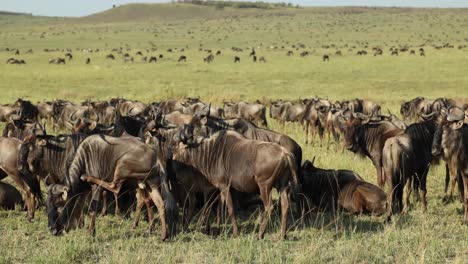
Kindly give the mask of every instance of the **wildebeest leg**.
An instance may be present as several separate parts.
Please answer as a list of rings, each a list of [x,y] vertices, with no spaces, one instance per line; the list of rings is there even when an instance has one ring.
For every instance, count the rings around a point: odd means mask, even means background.
[[[428,164],[427,168],[421,177],[420,182],[421,193],[422,207],[423,212],[426,212],[427,210],[427,201],[426,197],[427,193],[426,185],[428,170],[429,170],[429,166]]]
[[[27,211],[27,215],[26,216],[28,221],[32,221],[34,219],[35,211],[35,197],[31,192],[29,188],[17,173],[10,173],[5,171],[12,179],[16,184],[16,185],[24,191],[24,198]]]
[[[118,196],[119,198],[118,192],[116,192],[118,193],[114,192],[115,208],[115,212],[113,213],[117,216],[118,215],[120,215],[120,210],[118,200]]]
[[[443,201],[446,202],[448,201],[448,188],[450,180],[449,169],[449,167],[447,163],[445,165],[446,174],[445,181],[445,185]]]
[[[308,138],[309,131],[309,127],[310,123],[311,122],[307,121],[305,123],[305,143],[307,146],[308,142],[308,141],[309,136]]]
[[[140,188],[137,188],[136,191],[136,199],[137,201],[135,215],[134,221],[132,227],[132,228],[136,228],[138,226],[141,213],[141,211],[145,203],[146,198],[144,192],[145,191]]]
[[[461,172],[463,178],[464,194],[464,224],[467,225],[468,225],[468,176],[466,170],[465,173]]]
[[[90,209],[89,213],[90,221],[88,228],[88,233],[94,237],[96,232],[95,228],[96,214],[98,208],[98,204],[101,196],[102,196],[102,188],[101,188],[97,186],[93,186],[92,188],[92,192]]]
[[[226,187],[222,190],[221,191],[221,197],[225,204],[226,204],[229,216],[230,216],[233,227],[233,236],[238,236],[239,233],[235,215],[233,203],[230,191],[230,187]]]
[[[289,188],[287,187],[282,191],[280,196],[281,202],[281,206],[282,222],[281,235],[282,239],[285,239],[286,237],[287,225],[287,219],[289,204],[289,198],[288,191],[289,193]]]
[[[406,181],[405,188],[406,194],[404,206],[402,212],[403,213],[407,213],[408,209],[409,211],[410,201],[411,193],[412,189],[411,182],[412,184],[411,178],[407,178]]]
[[[103,190],[102,193],[102,203],[101,216],[105,216],[107,213],[107,191]]]
[[[260,196],[263,202],[264,206],[264,214],[258,235],[259,239],[263,239],[266,228],[271,214],[272,208],[272,206],[271,187],[267,186],[260,186]],[[283,198],[281,195],[281,200],[283,200]],[[280,202],[283,203],[283,201]]]
[[[166,222],[165,211],[165,206],[161,194],[158,189],[157,186],[153,185],[154,186],[150,186],[151,190],[150,195],[153,201],[157,208],[160,217],[161,223],[161,237],[163,241],[167,239],[168,235]],[[150,227],[152,224],[151,222]]]
[[[102,180],[93,176],[82,176],[81,179],[87,182],[89,182],[97,185],[114,193],[119,193],[120,190],[122,186],[122,182],[113,182],[109,183]]]

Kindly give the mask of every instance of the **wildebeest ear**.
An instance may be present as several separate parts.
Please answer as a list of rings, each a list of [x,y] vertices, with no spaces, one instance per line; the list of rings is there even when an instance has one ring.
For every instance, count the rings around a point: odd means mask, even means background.
[[[464,123],[464,120],[459,120],[461,121],[454,122],[452,123],[451,128],[455,130],[457,130],[463,127]]]

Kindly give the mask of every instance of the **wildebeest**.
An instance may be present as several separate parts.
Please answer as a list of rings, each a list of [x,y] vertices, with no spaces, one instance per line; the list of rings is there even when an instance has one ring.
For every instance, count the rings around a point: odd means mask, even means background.
[[[15,206],[18,205],[22,207],[24,203],[21,194],[16,188],[9,184],[4,182],[0,182],[0,209],[7,210],[11,210],[15,209]]]
[[[0,137],[0,179],[10,176],[17,186],[25,192],[25,201],[27,209],[27,216],[28,220],[33,220],[36,204],[36,199],[41,200],[42,196],[38,179],[29,174],[25,173],[24,168],[20,167],[18,163],[18,158],[20,147],[22,142],[18,139],[14,138],[8,138]]]
[[[21,119],[27,121],[34,121],[38,120],[38,117],[39,113],[38,108],[29,101],[18,98],[16,102],[15,101],[14,106],[18,108],[17,115],[18,113],[19,119]]]
[[[71,53],[67,53],[64,55],[67,59],[68,57],[68,60],[72,60],[73,59],[73,55]]]
[[[315,157],[312,162],[306,160],[302,166],[301,175],[302,190],[306,197],[311,200],[312,204],[322,210],[329,211],[335,211],[341,208],[351,213],[362,214],[368,213],[372,214],[381,215],[386,212],[387,196],[384,191],[376,186],[365,181],[358,175],[352,171],[346,170],[327,170],[318,168],[314,166]]]
[[[91,62],[91,59],[90,58],[86,58],[86,59],[85,63],[88,64],[92,63]]]
[[[60,234],[62,230],[68,230],[74,227],[77,216],[75,207],[83,203],[82,198],[88,193],[91,186],[87,182],[95,184],[113,193],[118,193],[125,182],[131,183],[137,188],[141,188],[148,192],[153,201],[157,206],[161,221],[161,234],[163,241],[175,234],[177,218],[177,206],[170,191],[165,167],[153,148],[133,137],[126,137],[116,138],[100,135],[95,135],[87,138],[80,145],[67,172],[64,185],[52,185],[49,191],[49,196],[47,200],[47,207],[49,227],[54,235]],[[91,222],[89,231],[93,233],[98,196],[93,198],[91,209]]]
[[[18,65],[22,64],[26,64],[25,60],[21,59],[10,58],[5,62],[8,64],[18,64]]]
[[[186,62],[187,61],[187,57],[185,55],[181,55],[178,60],[178,62]]]
[[[224,130],[214,134],[209,138],[194,138],[193,133],[193,127],[185,125],[178,135],[180,141],[184,143],[186,147],[180,145],[173,157],[174,162],[193,167],[206,177],[210,183],[220,191],[222,203],[227,205],[228,212],[232,222],[234,236],[239,235],[230,189],[232,188],[239,191],[249,193],[259,193],[264,204],[265,211],[259,233],[259,238],[263,238],[264,234],[272,208],[272,202],[271,191],[274,186],[280,194],[282,218],[281,237],[286,237],[287,217],[289,199],[290,183],[293,187],[292,193],[300,192],[300,185],[296,167],[292,154],[282,147],[273,143],[248,140],[236,132]]]
[[[267,128],[266,111],[266,107],[258,101],[254,103],[249,103],[241,101],[236,103],[234,102],[224,102],[224,114],[226,119],[235,118],[243,118],[253,122],[257,125],[261,124],[260,125]]]
[[[382,169],[382,153],[385,143],[388,139],[397,135],[404,131],[389,121],[373,121],[368,116],[358,113],[349,113],[340,116],[340,119],[342,119],[345,142],[345,147],[350,151],[358,154],[362,156],[366,156],[371,160],[377,171],[377,182],[380,188],[383,188],[385,184],[385,178]]]
[[[431,113],[432,109],[432,103],[434,102],[423,97],[417,97],[409,101],[405,102],[401,105],[400,112],[405,120],[414,122],[418,120],[420,120],[421,115],[426,115]]]
[[[240,57],[236,56],[234,58],[234,63],[240,63]]]
[[[270,109],[270,117],[278,120],[284,129],[285,122],[297,122],[303,124],[304,115],[306,106],[304,105],[302,101],[295,103],[287,101],[278,100],[271,102]]]
[[[416,190],[421,189],[422,208],[425,212],[427,208],[426,193],[427,193],[426,186],[427,175],[430,165],[434,160],[431,154],[431,148],[437,125],[435,118],[421,122],[413,124],[407,127],[404,132],[386,140],[382,154],[382,160],[383,170],[389,190],[389,203],[388,214],[389,220],[393,213],[409,210],[409,202],[412,180]],[[403,208],[403,191],[406,184],[406,198]]]
[[[204,62],[209,63],[213,62],[214,58],[214,55],[213,54],[209,54],[208,56],[203,59]]]
[[[106,59],[108,59],[115,60],[115,56],[112,54],[108,54],[106,57]]]
[[[271,130],[257,127],[256,125],[245,119],[233,119],[223,120],[212,116],[209,114],[195,115],[191,123],[195,128],[198,135],[206,136],[211,135],[221,130],[227,130],[225,129],[233,130],[244,136],[246,138],[252,140],[276,143],[283,147],[294,155],[294,159],[298,168],[300,167],[302,159],[302,149],[297,142],[288,136]]]
[[[63,58],[50,58],[49,60],[49,64],[66,64],[66,60]]]
[[[464,184],[459,183],[460,192],[464,206],[464,224],[468,224],[468,125],[463,122],[466,116],[462,108],[455,107],[450,109],[446,118],[442,121],[437,130],[432,146],[432,156],[437,157],[442,156],[447,162],[448,166],[451,171],[452,177],[457,177]]]
[[[2,136],[5,137],[13,137],[22,140],[29,136],[40,135],[45,135],[46,133],[45,127],[41,124],[37,122],[31,122],[20,119],[16,119],[18,120],[12,120],[8,122],[3,130]]]
[[[317,98],[307,99],[304,100],[305,108],[303,117],[303,121],[305,126],[306,140],[306,144],[308,144],[308,139],[309,129],[311,129],[312,139],[312,144],[316,143],[315,142],[315,137],[317,133],[317,129],[320,139],[324,138],[323,137],[324,131],[324,124],[320,124],[319,111],[324,111],[330,107],[331,105],[330,101],[326,99],[322,99],[315,97]],[[322,146],[322,141],[320,143]]]
[[[325,61],[329,61],[329,55],[328,54],[324,54],[322,57],[322,60]]]
[[[266,62],[266,60],[264,56],[262,56],[259,58],[259,62],[267,63]]]
[[[156,63],[157,61],[157,57],[155,56],[151,56],[149,60],[149,63],[154,63],[152,62]]]
[[[5,122],[9,121],[11,116],[16,114],[18,109],[15,106],[11,105],[0,105],[0,122]]]

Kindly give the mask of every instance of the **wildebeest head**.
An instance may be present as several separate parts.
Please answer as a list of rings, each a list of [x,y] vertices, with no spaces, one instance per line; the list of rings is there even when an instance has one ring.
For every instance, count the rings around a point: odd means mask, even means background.
[[[368,123],[371,119],[369,117],[363,114],[359,113],[351,113],[351,111],[346,111],[338,118],[341,122],[344,133],[344,139],[345,147],[349,150],[355,153],[359,150],[359,146],[357,129],[361,126]]]
[[[58,184],[52,184],[48,190],[48,197],[46,203],[48,219],[48,227],[50,231],[51,231],[53,235],[60,235],[64,228],[64,224],[59,217],[62,212],[65,205],[68,199],[68,194],[69,190],[66,186]]]
[[[194,126],[192,125],[184,125],[180,128],[179,132],[174,135],[174,140],[175,142],[179,142],[179,146],[188,147],[195,147],[201,144],[203,140],[204,137],[200,136],[196,136],[194,132]]]
[[[452,107],[446,111],[447,113],[439,124],[438,128],[434,136],[431,153],[434,157],[440,157],[443,152],[442,140],[443,134],[453,134],[449,132],[459,131],[465,124],[464,123],[465,116],[466,118],[465,112],[462,108],[458,107]],[[454,141],[450,145],[456,144]],[[444,109],[442,109],[442,113],[444,113]]]

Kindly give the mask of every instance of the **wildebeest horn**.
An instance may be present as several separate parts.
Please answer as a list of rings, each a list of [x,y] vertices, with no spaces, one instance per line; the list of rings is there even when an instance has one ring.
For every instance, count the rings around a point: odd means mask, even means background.
[[[389,109],[387,107],[387,111],[390,117],[391,116],[393,115]]]
[[[69,120],[73,122],[77,121],[76,120],[76,116],[75,115],[77,111],[74,111],[70,116]]]
[[[421,114],[419,115],[425,119],[428,119],[433,117],[433,116],[437,114],[436,112],[433,112],[429,114]]]
[[[136,115],[132,114],[132,112],[135,107],[132,107],[127,113],[128,116],[134,116]]]
[[[312,166],[314,166],[314,164],[316,156],[314,156],[311,162]]]

